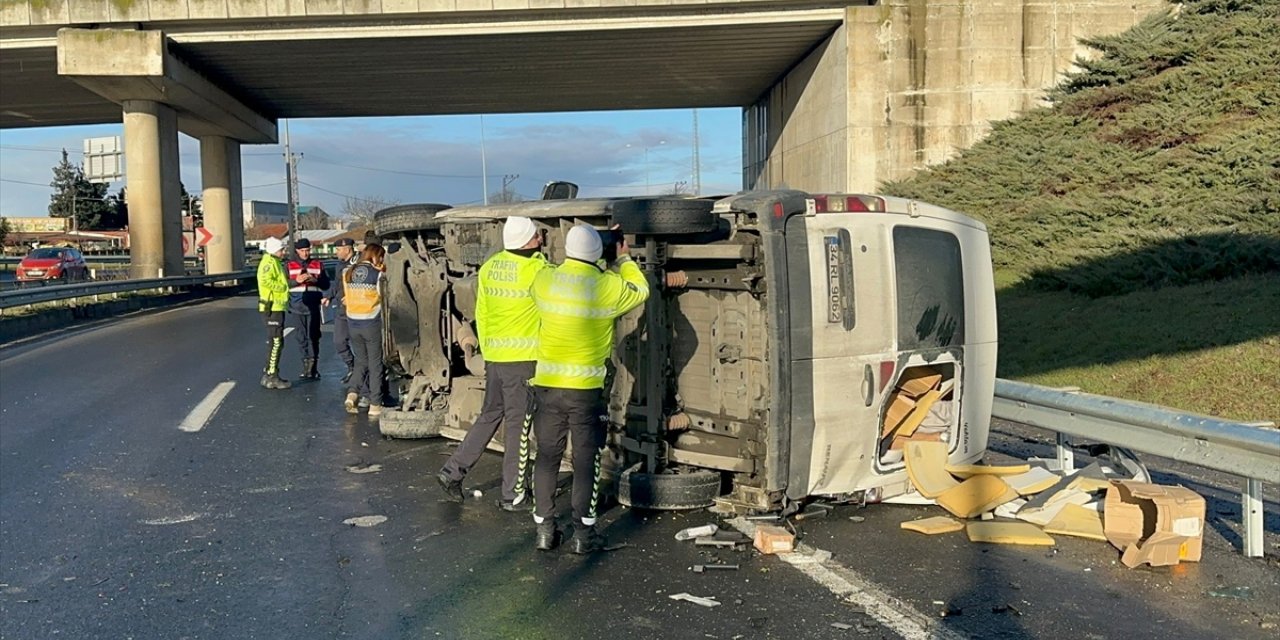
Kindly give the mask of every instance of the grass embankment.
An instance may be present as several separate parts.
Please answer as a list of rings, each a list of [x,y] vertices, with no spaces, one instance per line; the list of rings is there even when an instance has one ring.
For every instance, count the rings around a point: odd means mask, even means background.
[[[1280,81],[1280,1],[1198,0],[1183,3],[1178,13],[1155,16],[1124,34],[1091,42],[1104,56],[1085,65],[1051,94],[1054,105],[996,125],[990,137],[951,162],[884,188],[888,192],[941,204],[981,218],[989,225],[1000,283],[1001,376],[1139,400],[1236,419],[1280,421]]]

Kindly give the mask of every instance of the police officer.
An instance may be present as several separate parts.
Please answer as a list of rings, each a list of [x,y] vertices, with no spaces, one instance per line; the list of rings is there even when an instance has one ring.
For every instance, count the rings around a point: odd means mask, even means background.
[[[337,240],[334,244],[336,254],[340,261],[336,282],[332,283],[328,297],[321,302],[334,310],[333,333],[334,348],[348,370],[341,381],[344,385],[350,382],[354,369],[354,356],[351,348],[348,321],[343,300],[344,288],[343,284],[346,270],[357,263],[353,239],[344,237]],[[355,413],[357,395],[354,389],[348,387],[344,404],[348,412]]]
[[[574,436],[572,506],[575,527],[571,551],[583,555],[600,549],[604,543],[596,528],[601,458],[606,437],[605,410],[602,392],[607,371],[605,365],[613,348],[615,319],[641,305],[649,295],[649,284],[639,267],[631,261],[625,241],[618,235],[616,272],[604,269],[598,262],[602,254],[602,239],[596,230],[586,225],[575,226],[566,234],[566,260],[558,266],[537,274],[531,292],[540,317],[538,354],[533,381],[537,406],[533,429],[538,439],[533,488],[535,501],[534,519],[537,524],[535,547],[540,550],[551,550],[558,544],[554,519],[557,472],[569,432]]]
[[[311,258],[311,242],[304,237],[294,241],[295,257],[287,263],[287,272],[290,284],[289,295],[289,310],[303,359],[302,378],[318,379],[318,356],[321,333],[321,319],[320,306],[324,290],[329,289],[330,281],[321,261]]]
[[[267,329],[269,344],[267,362],[260,383],[263,387],[270,389],[287,389],[291,387],[290,383],[279,376],[279,365],[283,344],[283,338],[286,309],[289,303],[289,286],[282,263],[285,244],[280,240],[270,236],[264,243],[264,252],[257,271],[257,281],[259,293],[259,311],[263,316]]]
[[[477,461],[500,426],[504,428],[503,484],[498,507],[507,511],[528,510],[529,501],[525,500],[524,475],[528,444],[530,396],[527,384],[534,374],[537,354],[538,314],[529,292],[535,276],[549,265],[540,249],[542,237],[534,222],[526,217],[512,216],[506,220],[503,230],[503,250],[488,259],[480,269],[475,313],[481,350],[485,363],[485,393],[482,411],[462,442],[436,476],[448,497],[459,502],[463,500],[461,481]]]

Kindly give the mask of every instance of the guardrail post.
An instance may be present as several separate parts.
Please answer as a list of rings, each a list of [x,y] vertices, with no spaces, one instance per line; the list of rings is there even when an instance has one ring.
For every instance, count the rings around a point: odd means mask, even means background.
[[[1056,444],[1057,460],[1060,472],[1064,474],[1069,474],[1075,469],[1074,464],[1074,452],[1065,434],[1058,432],[1056,435]]]
[[[1250,478],[1246,478],[1242,498],[1243,549],[1245,557],[1264,557],[1264,539],[1262,484],[1260,480]]]

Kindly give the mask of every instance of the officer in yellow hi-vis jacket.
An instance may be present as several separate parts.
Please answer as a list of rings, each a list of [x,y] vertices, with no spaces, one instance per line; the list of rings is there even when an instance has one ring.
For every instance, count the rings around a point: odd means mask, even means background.
[[[530,218],[514,216],[507,219],[503,229],[503,250],[487,260],[480,269],[477,296],[476,319],[481,351],[485,362],[485,393],[482,411],[462,442],[436,476],[449,499],[461,502],[463,498],[461,482],[480,457],[500,425],[505,425],[502,494],[497,506],[507,511],[528,510],[531,501],[525,500],[525,458],[529,443],[528,416],[531,402],[527,382],[533,377],[537,352],[539,317],[529,292],[537,273],[550,266],[540,250],[542,236]]]
[[[540,316],[538,355],[533,382],[537,405],[533,428],[538,441],[534,477],[534,519],[537,524],[535,548],[548,551],[558,544],[553,514],[557,475],[569,432],[573,438],[573,472],[572,505],[575,528],[571,551],[583,555],[600,549],[605,544],[595,528],[602,456],[606,433],[603,389],[607,371],[605,365],[613,349],[615,319],[640,306],[649,296],[649,285],[640,268],[631,261],[625,241],[618,234],[616,272],[602,268],[598,262],[602,255],[602,240],[595,228],[579,224],[566,234],[566,260],[560,266],[540,272],[533,282],[532,295]]]
[[[270,236],[264,243],[264,252],[257,271],[257,280],[259,295],[259,310],[266,324],[270,343],[267,361],[263,376],[260,381],[261,386],[270,389],[287,389],[291,387],[290,383],[279,376],[279,364],[283,343],[285,315],[289,300],[289,285],[281,262],[285,247],[283,241]]]

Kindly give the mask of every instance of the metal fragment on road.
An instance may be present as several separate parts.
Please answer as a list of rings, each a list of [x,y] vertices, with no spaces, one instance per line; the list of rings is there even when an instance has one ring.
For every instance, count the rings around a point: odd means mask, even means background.
[[[376,526],[385,522],[389,519],[385,516],[379,515],[370,515],[366,516],[362,516],[349,518],[343,521],[343,523],[352,526],[366,528]]]
[[[849,630],[853,628],[853,626],[845,623],[834,622],[830,624],[833,628],[841,630]]]
[[[690,602],[701,606],[710,608],[723,604],[711,598],[695,596],[682,592],[682,593],[670,595],[669,598],[675,600],[680,600]]]
[[[379,472],[383,469],[381,464],[369,464],[365,465],[353,464],[346,467],[347,471],[354,474],[363,474]]]

